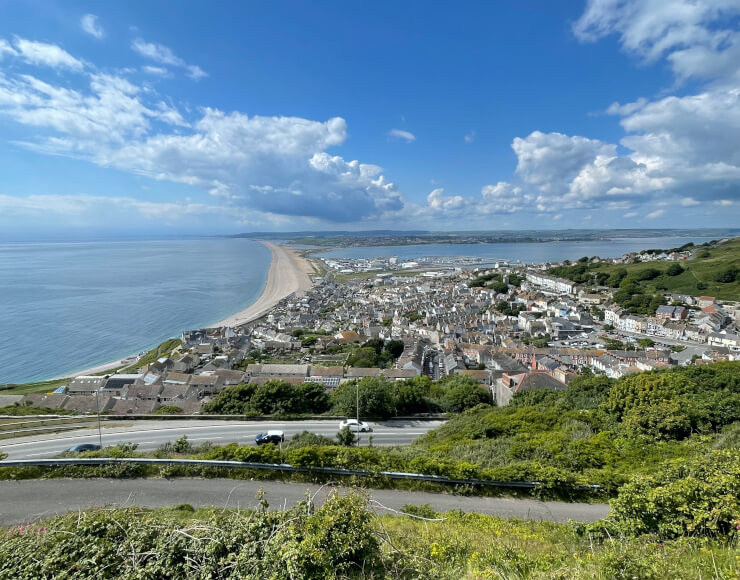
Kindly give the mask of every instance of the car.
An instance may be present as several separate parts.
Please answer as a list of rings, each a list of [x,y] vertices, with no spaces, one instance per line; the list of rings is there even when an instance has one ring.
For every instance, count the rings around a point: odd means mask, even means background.
[[[369,424],[363,422],[356,419],[347,419],[342,421],[339,425],[339,429],[349,428],[351,431],[368,432],[372,432],[372,429]]]
[[[260,433],[255,437],[255,441],[257,445],[268,444],[266,443],[279,444],[285,441],[285,436],[283,431],[275,430],[271,430],[264,433]]]
[[[91,451],[97,451],[101,449],[101,446],[96,444],[78,444],[68,449],[67,452],[81,453]]]

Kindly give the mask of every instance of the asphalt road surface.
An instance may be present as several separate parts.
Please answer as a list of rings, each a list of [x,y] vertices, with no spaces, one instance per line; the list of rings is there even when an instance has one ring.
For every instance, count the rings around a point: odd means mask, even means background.
[[[188,503],[194,507],[209,507],[248,508],[257,506],[256,494],[260,487],[264,488],[270,509],[282,509],[304,499],[307,490],[315,497],[314,501],[320,504],[332,488],[308,484],[261,481],[242,481],[226,479],[195,479],[185,478],[172,480],[156,479],[119,480],[115,479],[72,479],[0,481],[0,526],[34,521],[54,515],[93,507],[112,506],[136,506],[156,508]],[[438,512],[459,510],[526,519],[565,522],[569,520],[591,522],[607,516],[609,505],[538,501],[530,499],[467,497],[442,494],[388,490],[370,490],[370,505],[382,513],[383,507],[399,510],[405,505],[429,505]],[[348,489],[339,487],[343,494]]]
[[[287,442],[295,434],[305,430],[324,435],[334,439],[338,430],[339,420],[323,421],[260,422],[192,420],[156,421],[131,421],[126,423],[124,418],[122,424],[102,422],[102,446],[110,446],[126,442],[136,443],[141,451],[152,451],[168,441],[173,442],[185,434],[191,443],[198,444],[208,441],[221,445],[236,442],[240,444],[253,444],[256,434],[269,430],[283,430]],[[28,459],[53,457],[75,445],[86,443],[99,444],[97,425],[92,423],[82,429],[35,436],[0,440],[0,450],[8,455],[8,459]],[[372,435],[374,445],[398,445],[409,444],[419,436],[440,425],[442,421],[391,420],[383,422],[369,422],[374,432],[361,434],[361,444],[367,444],[368,436]]]

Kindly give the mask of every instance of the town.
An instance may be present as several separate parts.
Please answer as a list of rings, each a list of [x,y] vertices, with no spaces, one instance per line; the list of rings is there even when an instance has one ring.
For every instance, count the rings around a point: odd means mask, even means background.
[[[50,394],[5,395],[17,403],[83,413],[104,412],[116,415],[148,414],[156,411],[198,415],[204,404],[229,387],[247,383],[259,384],[278,379],[292,384],[317,383],[331,391],[344,382],[372,376],[401,381],[424,375],[433,380],[456,374],[467,376],[490,391],[490,404],[507,405],[515,393],[535,389],[563,390],[573,378],[588,373],[614,378],[655,369],[738,359],[740,355],[740,303],[666,292],[651,315],[635,315],[615,302],[616,288],[603,284],[580,284],[547,272],[570,266],[570,262],[527,265],[500,260],[484,265],[479,258],[429,258],[406,262],[393,258],[320,260],[320,256],[312,259],[319,262],[324,275],[314,277],[312,290],[288,296],[262,318],[240,326],[185,330],[174,348],[145,364],[131,363],[124,372],[76,377]],[[651,251],[611,258],[610,263],[661,262],[676,264],[691,257],[691,250],[667,252]],[[369,346],[393,344],[394,356],[380,360],[360,355]]]

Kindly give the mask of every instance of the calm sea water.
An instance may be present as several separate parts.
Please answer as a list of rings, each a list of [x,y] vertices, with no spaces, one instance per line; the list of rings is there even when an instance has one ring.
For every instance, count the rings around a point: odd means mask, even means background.
[[[651,237],[647,238],[618,238],[602,241],[476,244],[438,244],[399,246],[353,247],[338,249],[316,255],[322,258],[366,258],[396,256],[403,259],[412,259],[424,256],[469,256],[529,263],[537,263],[569,259],[574,260],[584,256],[617,257],[629,252],[653,248],[667,249],[681,246],[689,242],[701,243],[712,240],[707,237]]]
[[[166,241],[0,244],[0,383],[42,380],[120,358],[154,346],[184,330],[211,325],[252,304],[264,288],[271,258],[269,250],[261,244],[245,239],[190,239]]]

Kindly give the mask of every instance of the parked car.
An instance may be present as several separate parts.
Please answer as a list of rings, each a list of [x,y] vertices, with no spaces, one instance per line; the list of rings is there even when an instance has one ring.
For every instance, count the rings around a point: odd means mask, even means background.
[[[369,424],[361,421],[358,422],[357,419],[347,419],[342,421],[339,425],[339,429],[349,428],[351,431],[368,432],[373,431]]]
[[[78,444],[68,449],[67,452],[72,452],[79,453],[91,451],[96,451],[101,449],[100,445],[94,444]]]
[[[264,433],[259,433],[255,438],[256,445],[260,445],[269,443],[278,444],[285,441],[285,437],[283,431],[276,430],[272,430]]]

